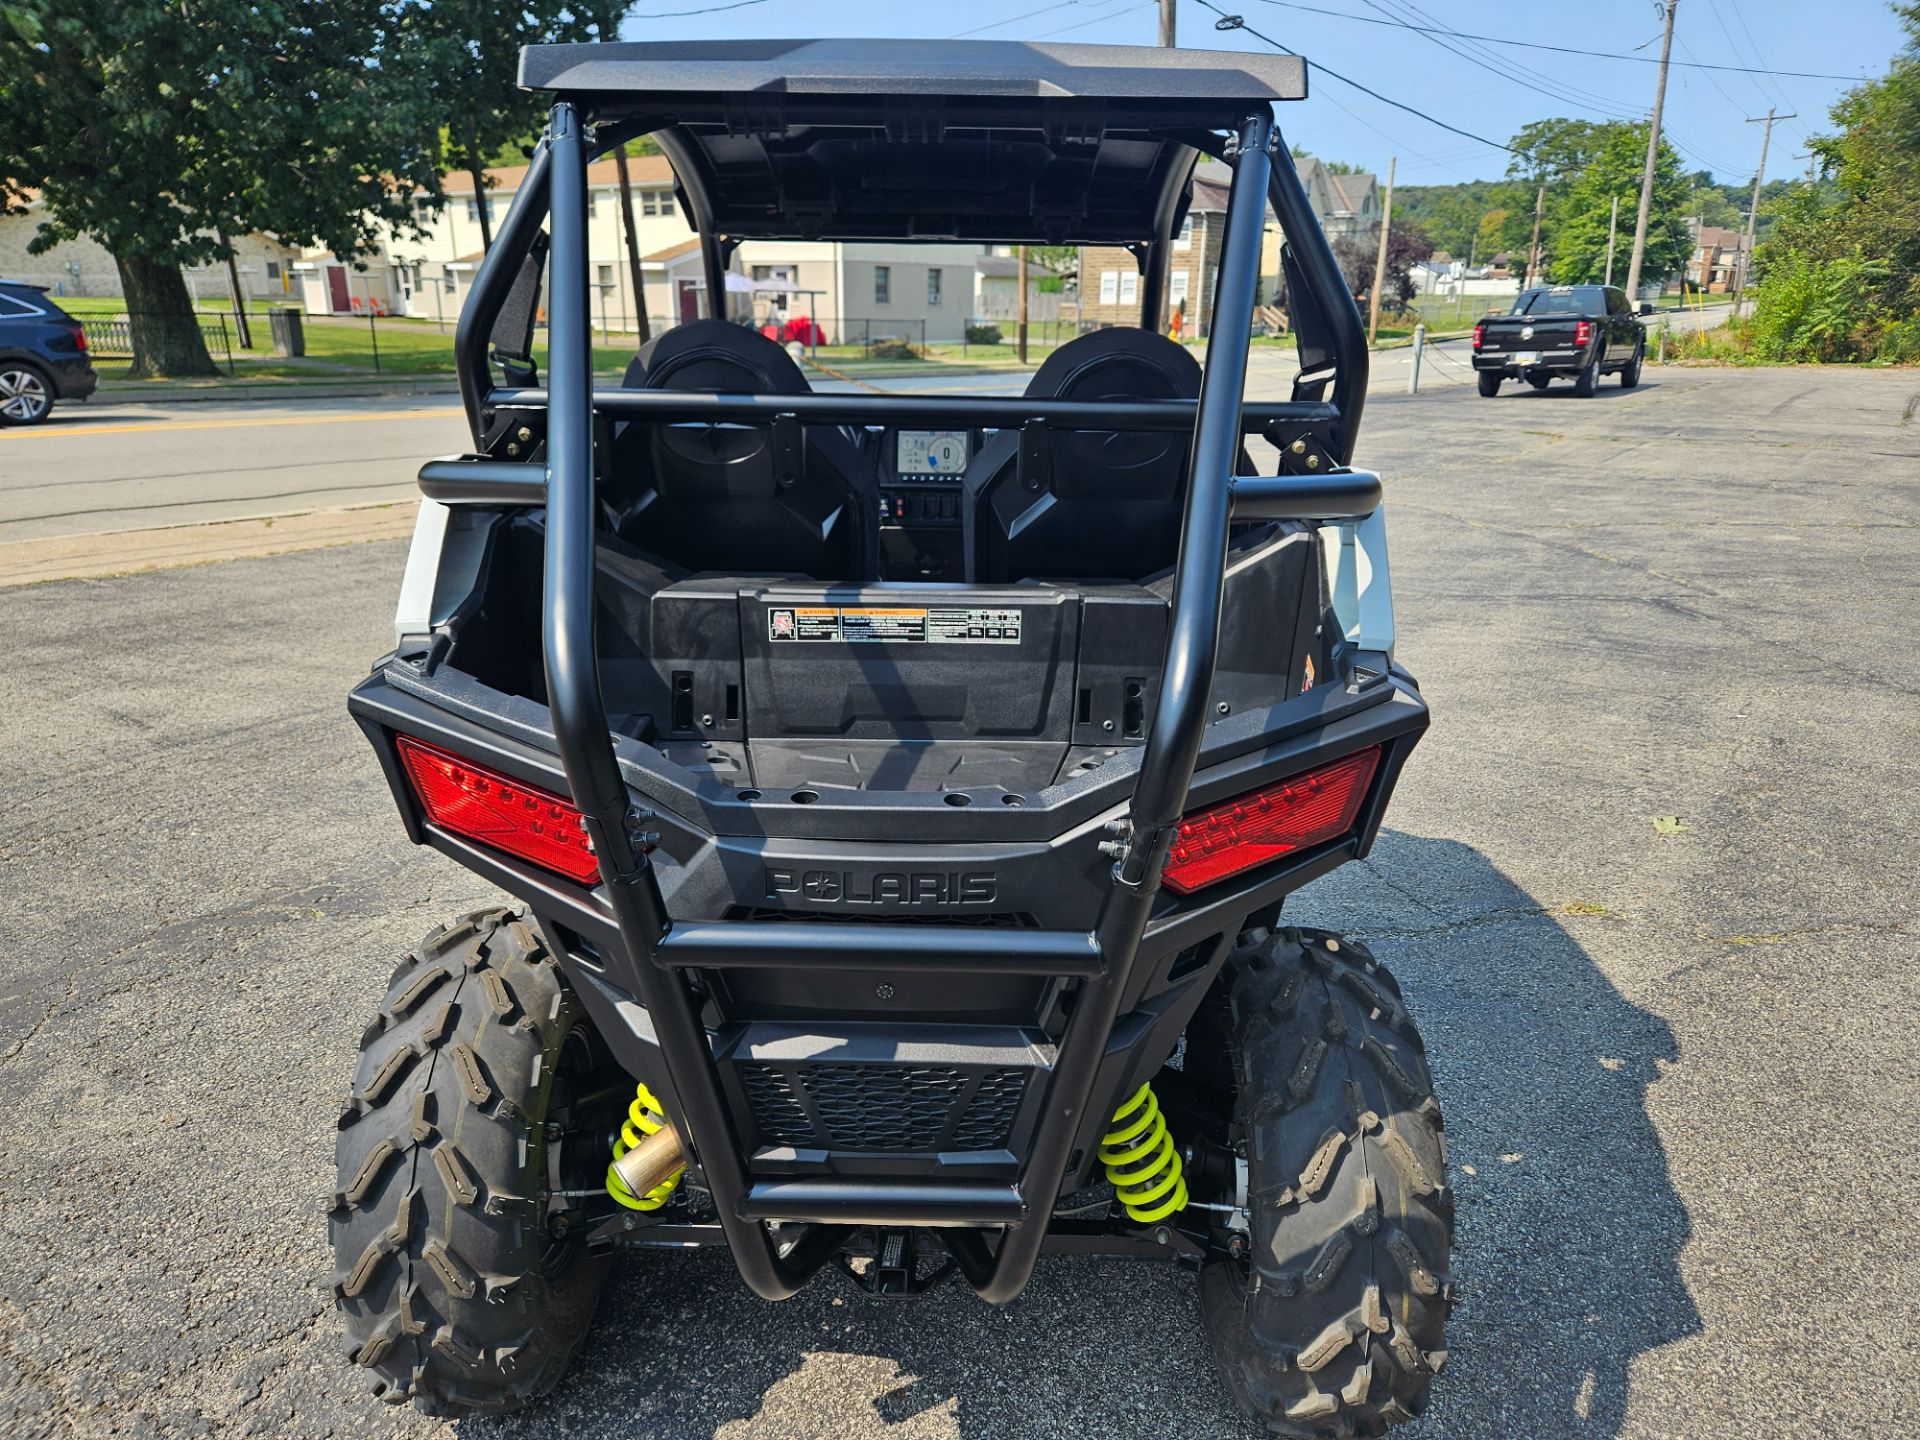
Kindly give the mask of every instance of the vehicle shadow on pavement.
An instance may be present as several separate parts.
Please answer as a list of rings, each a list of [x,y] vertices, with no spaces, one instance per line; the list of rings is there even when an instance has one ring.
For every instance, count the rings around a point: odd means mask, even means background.
[[[1425,1033],[1448,1123],[1459,1232],[1453,1268],[1461,1293],[1430,1417],[1400,1433],[1413,1437],[1615,1436],[1622,1427],[1635,1357],[1700,1330],[1701,1321],[1677,1267],[1690,1227],[1643,1097],[1678,1053],[1667,1024],[1622,997],[1561,921],[1466,844],[1387,832],[1370,858],[1313,885],[1289,906],[1290,918],[1360,934],[1395,972]],[[1023,1299],[996,1311],[955,1282],[919,1301],[870,1300],[829,1270],[783,1306],[754,1300],[723,1255],[627,1255],[616,1263],[593,1335],[571,1374],[545,1405],[518,1417],[463,1422],[462,1437],[634,1434],[667,1437],[984,1437],[1180,1434],[1250,1437],[1262,1433],[1239,1416],[1210,1369],[1190,1274],[1165,1264],[1045,1260]]]

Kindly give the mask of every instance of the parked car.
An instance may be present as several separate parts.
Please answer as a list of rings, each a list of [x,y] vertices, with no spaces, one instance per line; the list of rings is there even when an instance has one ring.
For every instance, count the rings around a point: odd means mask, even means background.
[[[1637,386],[1645,347],[1646,329],[1624,291],[1608,285],[1534,287],[1521,293],[1505,316],[1491,316],[1476,325],[1473,334],[1473,363],[1482,397],[1494,397],[1504,379],[1518,378],[1543,391],[1555,377],[1573,379],[1577,395],[1592,396],[1603,374],[1618,374],[1623,388]],[[1652,314],[1652,305],[1642,304],[1638,314]]]
[[[84,399],[95,390],[98,378],[89,361],[84,327],[50,300],[44,287],[0,277],[0,425],[33,425],[46,419],[58,399]]]

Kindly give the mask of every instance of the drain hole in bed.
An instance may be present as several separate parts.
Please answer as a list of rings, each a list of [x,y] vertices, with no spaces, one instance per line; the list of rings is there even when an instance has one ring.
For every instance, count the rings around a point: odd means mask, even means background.
[[[971,797],[963,792],[949,792],[944,795],[944,802],[950,806],[963,807],[971,804]]]
[[[1001,795],[1001,803],[1006,806],[1018,807],[1024,805],[1024,796],[1015,792]]]
[[[805,805],[813,803],[819,799],[818,792],[808,789],[794,791],[791,796],[793,803]]]

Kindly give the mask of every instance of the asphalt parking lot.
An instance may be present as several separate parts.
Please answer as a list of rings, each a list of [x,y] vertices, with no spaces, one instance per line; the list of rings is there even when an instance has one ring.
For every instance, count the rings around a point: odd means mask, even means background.
[[[1387,475],[1401,649],[1435,711],[1374,855],[1304,892],[1297,918],[1363,933],[1400,976],[1426,1032],[1451,1135],[1463,1296],[1432,1412],[1408,1440],[1555,1437],[1824,1437],[1908,1433],[1920,1348],[1920,1216],[1911,1202],[1920,982],[1920,788],[1914,784],[1920,602],[1920,373],[1661,369],[1634,392],[1376,397],[1359,459]],[[1191,1277],[1164,1267],[1046,1261],[1025,1298],[999,1311],[952,1287],[916,1305],[869,1301],[827,1275],[783,1307],[752,1300],[723,1257],[622,1260],[581,1363],[542,1410],[454,1427],[374,1403],[339,1354],[321,1209],[353,1047],[395,959],[433,923],[490,899],[478,881],[405,840],[342,696],[384,645],[404,547],[385,542],[132,576],[0,590],[0,921],[0,1435],[21,1436],[871,1437],[1242,1436],[1201,1347]]]

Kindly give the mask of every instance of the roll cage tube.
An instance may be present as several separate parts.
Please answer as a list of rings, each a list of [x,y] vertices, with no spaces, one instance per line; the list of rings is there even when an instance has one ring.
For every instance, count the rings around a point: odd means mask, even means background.
[[[1096,1083],[1202,745],[1216,657],[1253,301],[1259,274],[1263,209],[1273,171],[1271,111],[1257,111],[1242,122],[1226,155],[1234,168],[1201,396],[1197,401],[1161,697],[1143,752],[1110,888],[1092,932],[1019,932],[1001,948],[1032,946],[1015,964],[1052,961],[1081,984],[1044,1089],[1033,1142],[1017,1187],[983,1187],[965,1179],[898,1182],[883,1178],[833,1177],[797,1196],[790,1186],[751,1177],[685,970],[719,965],[736,944],[818,966],[859,967],[813,925],[741,923],[738,936],[716,932],[714,921],[671,926],[636,811],[618,767],[601,690],[594,631],[596,516],[586,232],[586,143],[578,110],[564,100],[553,108],[549,133],[552,209],[547,517],[542,638],[556,751],[593,846],[624,955],[606,956],[649,1012],[663,1060],[662,1074],[650,1076],[705,1179],[736,1262],[749,1287],[770,1300],[790,1296],[856,1224],[897,1221],[962,1227],[938,1231],[971,1283],[988,1301],[1006,1302],[1024,1289],[1046,1238],[1052,1209],[1087,1124]],[[980,935],[922,927],[907,948],[966,960]],[[803,1219],[811,1228],[784,1257],[776,1252],[763,1218]],[[971,1226],[1004,1226],[997,1251]]]

